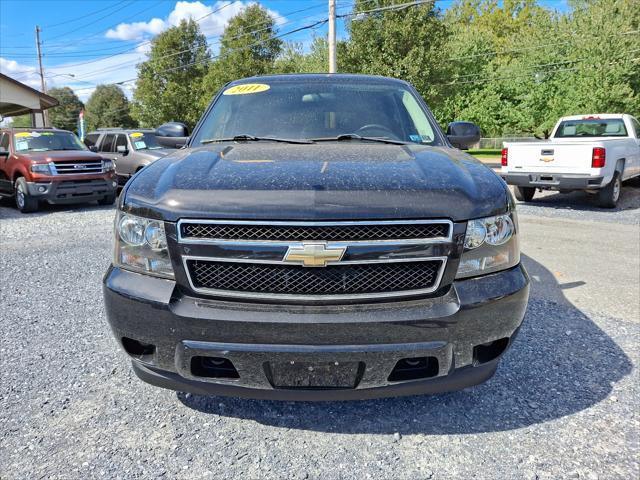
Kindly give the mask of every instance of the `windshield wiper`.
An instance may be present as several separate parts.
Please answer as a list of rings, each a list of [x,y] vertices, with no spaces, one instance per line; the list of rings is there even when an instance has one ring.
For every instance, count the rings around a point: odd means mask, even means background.
[[[214,143],[236,141],[236,142],[249,141],[268,141],[285,143],[296,144],[310,144],[315,143],[310,140],[296,139],[292,139],[273,137],[262,137],[244,134],[231,137],[225,138],[206,139],[200,141],[200,144]]]
[[[349,140],[368,141],[375,142],[398,145],[404,145],[412,143],[403,141],[391,139],[383,137],[373,137],[363,136],[353,133],[346,134],[341,134],[335,137],[314,138],[310,140],[318,142],[333,141],[345,141]]]

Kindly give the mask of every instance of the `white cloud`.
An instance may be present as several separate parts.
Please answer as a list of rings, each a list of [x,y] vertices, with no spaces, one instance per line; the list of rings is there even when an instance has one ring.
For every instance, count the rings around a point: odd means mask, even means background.
[[[225,1],[218,1],[211,5],[206,5],[199,1],[178,1],[166,19],[154,18],[146,22],[122,23],[115,28],[107,31],[105,35],[107,38],[127,41],[144,39],[150,36],[156,35],[169,28],[178,25],[181,21],[190,19],[197,20],[201,30],[205,36],[213,36],[222,34],[226,25],[231,18],[235,16],[248,6],[257,3],[252,1],[246,2],[236,0],[231,2]],[[275,11],[268,9],[269,14],[280,24],[287,22],[285,18]]]
[[[82,101],[85,103],[95,89],[95,85],[117,83],[137,77],[136,65],[144,60],[151,47],[150,42],[142,41],[129,52],[97,60],[91,59],[81,62],[76,61],[63,63],[52,66],[45,66],[45,77],[48,90],[55,87],[70,86]],[[220,35],[231,18],[248,6],[257,2],[236,0],[232,2],[218,1],[210,5],[206,5],[200,1],[178,1],[166,19],[154,18],[146,22],[137,22],[119,25],[114,29],[108,31],[106,37],[121,40],[146,40],[172,26],[177,25],[183,19],[203,19],[198,22],[204,34],[208,36]],[[40,90],[40,79],[37,68],[23,64],[7,58],[0,57],[0,72],[5,74],[34,88]],[[121,85],[126,95],[131,98],[134,86],[133,82]],[[278,24],[283,24],[287,20],[276,12],[268,10]],[[214,14],[213,12],[226,4],[229,5]]]
[[[36,68],[21,64],[15,61],[0,57],[0,72],[33,88],[40,90],[41,88],[40,76]]]

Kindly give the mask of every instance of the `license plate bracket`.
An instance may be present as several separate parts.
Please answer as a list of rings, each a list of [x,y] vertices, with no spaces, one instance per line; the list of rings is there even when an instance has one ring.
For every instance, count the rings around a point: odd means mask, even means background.
[[[364,372],[364,362],[309,362],[289,361],[287,362],[269,362],[265,364],[266,375],[273,388],[284,389],[352,389],[356,388]]]

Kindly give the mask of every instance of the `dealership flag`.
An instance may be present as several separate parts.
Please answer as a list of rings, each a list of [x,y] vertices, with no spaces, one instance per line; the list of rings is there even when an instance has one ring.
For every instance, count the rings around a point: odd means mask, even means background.
[[[78,121],[78,130],[79,136],[82,141],[84,141],[85,133],[85,131],[84,110],[81,110],[79,114]]]

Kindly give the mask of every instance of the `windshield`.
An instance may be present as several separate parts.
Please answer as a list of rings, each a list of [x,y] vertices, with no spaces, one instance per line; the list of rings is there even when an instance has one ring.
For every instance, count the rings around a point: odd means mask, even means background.
[[[622,119],[598,119],[594,118],[592,119],[571,120],[563,121],[559,126],[555,136],[557,138],[586,137],[627,137],[627,131]]]
[[[80,141],[76,135],[70,132],[62,131],[24,131],[14,133],[14,146],[17,153],[26,152],[56,151],[63,150],[87,150],[84,144]]]
[[[155,150],[163,148],[158,142],[156,137],[154,133],[148,132],[133,132],[129,134],[133,148],[136,150]]]
[[[226,139],[246,135],[260,137],[299,139],[324,139],[353,134],[363,137],[375,137],[420,144],[437,145],[441,144],[431,120],[413,93],[403,85],[361,82],[340,83],[298,81],[244,84],[226,88],[206,115],[194,138],[193,146],[217,139]]]

